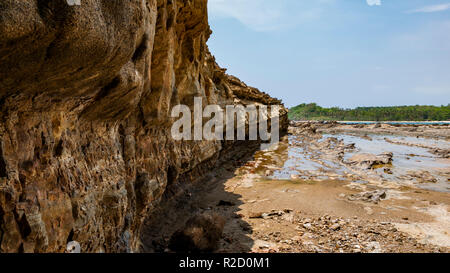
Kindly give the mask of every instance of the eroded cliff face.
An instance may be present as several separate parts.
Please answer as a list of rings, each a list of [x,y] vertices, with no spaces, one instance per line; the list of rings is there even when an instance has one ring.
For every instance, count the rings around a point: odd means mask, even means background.
[[[192,106],[194,96],[203,97],[204,104],[280,104],[280,102],[226,74],[216,63],[205,44],[211,32],[207,22],[207,0],[81,0],[81,6],[70,6],[63,0],[1,0],[0,6],[0,252],[63,252],[68,241],[79,241],[83,252],[104,252],[137,251],[139,247],[139,231],[144,219],[161,198],[162,194],[182,176],[184,181],[197,177],[205,171],[197,168],[203,163],[216,161],[225,144],[221,141],[174,141],[170,136],[170,129],[174,120],[170,117],[171,107],[180,103]],[[282,108],[281,119],[282,130],[286,125],[286,111]]]

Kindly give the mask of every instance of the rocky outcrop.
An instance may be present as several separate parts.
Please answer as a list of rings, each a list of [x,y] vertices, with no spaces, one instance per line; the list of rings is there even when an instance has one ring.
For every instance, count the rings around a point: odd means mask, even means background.
[[[207,48],[206,42],[211,33],[208,23],[206,0],[118,0],[82,0],[80,5],[69,5],[64,0],[2,0],[0,6],[0,252],[63,252],[68,241],[80,242],[82,252],[108,252],[137,251],[139,247],[139,231],[145,217],[158,203],[168,186],[176,184],[182,176],[184,182],[203,174],[205,170],[198,167],[207,162],[214,162],[226,144],[221,141],[175,141],[170,136],[170,129],[174,120],[169,116],[172,106],[180,103],[193,106],[193,96],[203,97],[203,103],[224,105],[236,103],[279,104],[280,102],[226,74],[217,64]],[[286,110],[282,108],[281,128],[287,128]]]
[[[377,155],[366,153],[359,153],[354,155],[348,160],[347,164],[356,166],[363,169],[371,169],[377,166],[388,165],[386,164],[391,164],[393,160],[393,153],[389,152],[384,152],[383,154]]]

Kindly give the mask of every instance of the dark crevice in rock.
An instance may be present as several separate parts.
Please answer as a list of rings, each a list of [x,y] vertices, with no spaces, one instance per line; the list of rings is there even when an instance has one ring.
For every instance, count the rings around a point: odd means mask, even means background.
[[[64,147],[63,146],[63,141],[64,140],[60,139],[54,150],[54,153],[55,157],[60,157],[62,155]]]
[[[3,111],[3,106],[5,102],[6,98],[7,97],[4,97],[0,96],[0,111],[4,112]]]
[[[38,12],[41,18],[45,20],[48,20],[53,17],[53,13],[51,7],[50,9],[50,4],[48,0],[37,0],[37,4]]]
[[[53,34],[53,40],[47,45],[44,61],[50,61],[56,54],[55,50],[58,50],[58,44],[60,39],[64,34],[62,31],[62,27],[67,17],[67,10],[65,1],[51,2],[47,0],[38,0],[37,4],[38,12],[42,19],[46,22],[46,27],[50,28],[58,30]]]
[[[8,177],[7,176],[7,174],[6,163],[3,157],[2,144],[1,142],[0,145],[0,178]]]
[[[21,169],[25,170],[26,171],[31,171],[32,167],[33,169],[34,162],[31,160],[27,160],[23,161],[20,165]]]
[[[2,252],[1,248],[2,244],[4,231],[3,232],[4,228],[4,222],[3,217],[5,213],[4,212],[1,206],[0,207],[0,253]]]
[[[166,21],[166,29],[167,31],[173,26],[175,18],[173,13],[170,13]]]
[[[41,158],[40,153],[40,149],[39,147],[35,147],[34,150],[34,156],[33,160],[38,161],[40,161]]]
[[[101,91],[97,94],[96,99],[97,101],[107,96],[109,93],[120,85],[120,79],[119,77],[115,77],[110,83],[100,90]]]
[[[31,228],[28,222],[25,214],[21,215],[23,216],[19,218],[17,214],[15,214],[16,220],[19,227],[20,233],[22,238],[25,239],[31,234]]]
[[[21,243],[18,250],[18,253],[24,253],[24,248],[23,243]]]
[[[42,147],[45,147],[46,145],[46,141],[45,137],[44,132],[41,132],[41,143]]]
[[[146,55],[144,54],[148,48],[148,37],[145,33],[140,44],[135,51],[132,58],[132,61],[135,63],[141,59]]]
[[[74,234],[74,230],[72,228],[71,230],[68,237],[66,241],[68,243],[72,241],[73,241]]]
[[[25,196],[26,196],[25,192],[26,184],[26,176],[22,173],[19,174],[19,179],[20,185],[22,189],[22,191],[19,197],[19,201],[21,202],[25,201]]]

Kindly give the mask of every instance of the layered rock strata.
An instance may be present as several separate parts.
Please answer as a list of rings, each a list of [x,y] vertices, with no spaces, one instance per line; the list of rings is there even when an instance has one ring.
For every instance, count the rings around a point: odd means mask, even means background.
[[[206,44],[211,32],[208,23],[206,0],[82,0],[80,5],[69,5],[63,0],[1,0],[0,6],[0,252],[63,252],[70,241],[80,242],[82,252],[127,252],[139,250],[139,233],[143,220],[157,205],[168,186],[177,184],[180,177],[187,181],[192,176],[202,175],[206,170],[197,170],[202,163],[216,160],[226,144],[222,141],[174,141],[169,134],[174,120],[170,115],[173,106],[181,103],[192,107],[194,97],[203,97],[203,104],[280,104],[280,102],[226,74],[216,63]],[[281,129],[287,126],[286,110],[281,108]]]

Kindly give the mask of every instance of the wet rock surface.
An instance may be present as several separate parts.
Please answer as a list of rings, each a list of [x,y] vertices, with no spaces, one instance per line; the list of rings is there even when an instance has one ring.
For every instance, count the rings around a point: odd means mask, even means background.
[[[153,0],[137,1],[82,0],[82,6],[69,6],[63,1],[8,0],[0,2],[0,224],[0,252],[67,252],[75,251],[86,252],[167,252],[174,233],[173,248],[182,251],[213,250],[219,237],[217,252],[448,252],[448,190],[448,162],[440,163],[445,167],[418,174],[398,173],[399,156],[395,153],[391,167],[360,169],[345,164],[349,154],[361,151],[358,145],[326,134],[346,133],[356,134],[365,141],[378,141],[378,135],[450,139],[449,126],[365,125],[340,125],[336,123],[291,123],[291,139],[285,139],[275,150],[259,151],[251,158],[245,157],[259,148],[246,143],[214,141],[175,141],[169,137],[173,119],[169,116],[173,106],[180,103],[192,106],[194,96],[202,97],[205,104],[269,104],[280,104],[279,100],[246,85],[217,65],[206,44],[211,32],[208,24],[206,0],[183,1]],[[448,148],[414,143],[410,138],[408,148],[426,149],[443,160],[448,159]],[[432,175],[437,181],[431,185],[442,192],[404,188],[404,181],[415,187],[414,179],[432,180]],[[433,156],[409,151],[404,157],[413,167]],[[224,218],[223,230],[219,220],[205,216],[190,218],[195,214],[214,213]],[[281,109],[281,129],[287,129],[286,109]],[[286,174],[290,185],[282,184],[278,178]],[[380,190],[386,191],[386,198],[372,193]],[[347,196],[359,196],[363,199],[348,200]],[[285,165],[290,160],[299,165]]]
[[[223,171],[217,174],[217,181],[203,181],[201,195],[197,195],[196,190],[192,189],[188,198],[183,201],[178,200],[170,206],[165,206],[162,213],[178,208],[177,213],[171,215],[171,219],[163,224],[168,228],[156,231],[157,226],[149,226],[143,241],[147,243],[145,251],[152,252],[175,251],[169,249],[171,235],[179,226],[183,229],[189,211],[215,213],[224,217],[226,223],[216,252],[230,253],[239,252],[272,253],[297,253],[301,252],[316,253],[381,253],[404,252],[449,252],[449,247],[435,245],[421,240],[401,230],[397,224],[411,224],[415,221],[433,221],[420,213],[402,203],[398,203],[392,198],[387,198],[387,194],[381,191],[361,192],[357,190],[349,190],[345,185],[330,181],[317,183],[267,180],[260,176],[234,175],[232,171]],[[431,198],[429,193],[419,193],[415,205],[408,206],[418,206],[423,198]],[[220,200],[231,200],[236,205],[226,206],[219,205]],[[253,177],[253,187],[247,187],[245,181],[246,177]],[[349,196],[360,196],[362,199],[348,200]],[[405,207],[392,212],[391,207]],[[238,172],[239,168],[233,172]]]
[[[159,225],[148,226],[143,241],[148,252],[160,252],[166,249],[171,234],[181,226],[189,211],[218,213],[227,219],[217,252],[254,252],[273,253],[278,252],[365,253],[418,252],[449,252],[450,242],[450,203],[446,189],[448,162],[430,153],[428,147],[447,144],[441,140],[410,138],[392,135],[388,137],[396,141],[423,143],[428,148],[396,144],[390,145],[384,140],[385,136],[363,133],[337,134],[333,135],[321,131],[336,128],[336,124],[299,123],[298,127],[289,127],[290,135],[283,138],[278,145],[266,150],[256,151],[251,158],[236,162],[212,173],[210,179],[202,182],[201,194],[197,190],[191,190],[184,201],[175,202],[164,208],[168,211],[179,210],[177,215],[165,220],[164,226],[174,226],[169,230],[162,231]],[[349,164],[349,160],[354,154],[368,154],[375,159],[370,168]],[[436,178],[437,183],[424,183],[418,181],[429,174]],[[437,191],[422,189],[431,185],[436,187]],[[382,154],[392,149],[392,154]],[[359,129],[367,127],[363,124]],[[416,172],[408,174],[412,169]],[[164,211],[158,214],[165,215]]]
[[[280,168],[267,176],[274,178],[306,179],[319,180],[327,179],[348,180],[363,184],[372,184],[384,187],[417,186],[423,188],[449,192],[448,180],[450,163],[445,156],[434,151],[443,151],[450,147],[450,142],[443,136],[449,126],[439,125],[432,125],[414,126],[415,129],[419,129],[425,132],[429,130],[435,134],[434,138],[427,136],[406,136],[401,133],[409,133],[409,129],[412,125],[393,126],[386,124],[378,124],[375,129],[373,124],[362,124],[350,125],[333,122],[291,122],[289,141],[289,152],[288,160]],[[389,133],[388,128],[394,128]]]
[[[144,220],[165,196],[175,193],[182,182],[188,183],[204,175],[233,144],[219,141],[174,141],[169,134],[174,119],[170,117],[172,107],[178,104],[193,105],[193,97],[202,97],[204,105],[209,104],[279,104],[280,101],[242,83],[217,65],[206,44],[211,32],[208,24],[206,0],[184,1],[149,0],[137,1],[82,0],[82,5],[67,5],[65,1],[9,0],[0,2],[0,178],[0,252],[65,252],[68,241],[80,242],[82,252],[131,252],[140,250],[140,231]],[[281,115],[281,129],[287,128],[286,111],[283,107]]]
[[[347,197],[349,201],[361,201],[377,203],[381,200],[386,198],[386,191],[382,190],[374,190],[376,191],[366,192],[360,192],[362,193],[353,194]]]
[[[393,153],[387,152],[386,152],[379,155],[369,154],[356,154],[351,157],[348,161],[347,164],[354,165],[356,165],[361,168],[366,169],[371,169],[375,167],[375,166],[386,165],[391,164],[393,159]]]

